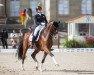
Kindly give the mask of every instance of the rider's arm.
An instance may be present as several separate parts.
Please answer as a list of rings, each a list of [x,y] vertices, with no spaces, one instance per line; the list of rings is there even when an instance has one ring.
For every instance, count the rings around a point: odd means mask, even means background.
[[[46,26],[48,22],[46,16],[44,14],[44,19],[46,24]]]
[[[35,24],[38,25],[39,25],[39,22],[37,22],[37,15],[35,15]]]
[[[37,26],[37,19],[35,18],[37,18],[36,14],[34,18],[35,19],[35,23]]]
[[[45,22],[48,23],[46,16],[45,17]]]

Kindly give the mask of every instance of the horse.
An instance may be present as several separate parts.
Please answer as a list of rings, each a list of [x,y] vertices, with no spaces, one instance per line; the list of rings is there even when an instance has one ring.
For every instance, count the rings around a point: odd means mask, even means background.
[[[54,35],[57,33],[59,25],[60,22],[54,21],[52,21],[48,23],[46,27],[45,27],[41,33],[38,41],[36,41],[34,48],[35,49],[33,53],[32,52],[31,56],[36,63],[36,69],[40,70],[41,72],[42,70],[42,66],[44,62],[47,55],[49,54],[52,58],[55,64],[55,65],[59,65],[58,64],[55,59],[54,54],[53,55],[51,51],[52,49],[51,48],[53,44],[53,40],[52,40]],[[23,39],[21,40],[19,45],[18,48],[18,52],[17,50],[18,54],[18,59],[22,59],[22,66],[24,70],[24,62],[26,55],[26,53],[28,49],[30,46],[30,44],[29,37],[32,32],[26,32],[24,35]],[[40,69],[39,66],[38,62],[36,58],[37,53],[41,52],[39,51],[44,51],[44,53],[43,60],[42,58]]]

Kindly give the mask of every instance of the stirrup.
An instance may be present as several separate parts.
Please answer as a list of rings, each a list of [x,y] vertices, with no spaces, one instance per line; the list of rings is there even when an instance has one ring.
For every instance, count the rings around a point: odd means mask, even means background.
[[[31,48],[34,48],[34,43],[32,43],[31,46]]]
[[[30,47],[30,48],[34,48],[31,44]]]
[[[34,48],[34,43],[30,42],[30,47],[33,48]]]

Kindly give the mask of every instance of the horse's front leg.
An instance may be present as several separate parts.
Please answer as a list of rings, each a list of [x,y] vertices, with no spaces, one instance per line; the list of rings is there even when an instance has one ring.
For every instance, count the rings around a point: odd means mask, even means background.
[[[59,65],[56,60],[53,54],[52,53],[51,51],[49,54],[52,58],[54,63],[55,63],[56,66],[60,66]]]
[[[41,63],[39,70],[42,71],[42,67],[46,57],[48,53],[44,52],[44,55],[42,60]]]
[[[56,66],[57,65],[58,66],[60,64],[57,63],[55,58],[51,51],[49,51],[48,47],[47,49],[46,47],[45,52],[51,56]],[[51,49],[50,48],[50,50],[51,50]]]

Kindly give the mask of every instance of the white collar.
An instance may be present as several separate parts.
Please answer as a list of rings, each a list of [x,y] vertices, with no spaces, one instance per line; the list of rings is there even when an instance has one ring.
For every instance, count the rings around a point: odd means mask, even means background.
[[[37,13],[40,15],[41,15],[41,13]]]

